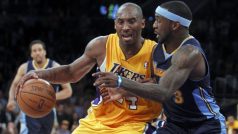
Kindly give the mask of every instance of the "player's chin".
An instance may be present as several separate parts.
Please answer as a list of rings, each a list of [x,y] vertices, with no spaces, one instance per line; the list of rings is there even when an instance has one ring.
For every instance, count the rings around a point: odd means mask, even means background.
[[[121,41],[124,43],[122,44],[133,44],[134,40],[133,42],[133,38],[127,39],[129,38],[124,39],[123,37]]]
[[[36,58],[35,60],[37,63],[41,63],[42,62],[42,58],[38,57],[40,58]]]

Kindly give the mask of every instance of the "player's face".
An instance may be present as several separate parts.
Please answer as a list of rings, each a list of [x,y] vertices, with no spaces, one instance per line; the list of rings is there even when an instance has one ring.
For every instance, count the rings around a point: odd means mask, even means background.
[[[154,32],[157,36],[158,40],[158,42],[163,43],[168,39],[171,33],[171,29],[170,31],[171,27],[170,24],[171,22],[167,19],[161,16],[155,16],[155,20],[153,25],[154,31]]]
[[[46,57],[46,52],[42,45],[43,44],[34,44],[33,46],[32,44],[31,51],[31,55],[32,59],[38,63],[41,63]]]
[[[125,44],[130,44],[137,43],[141,36],[142,29],[144,28],[145,24],[144,19],[141,17],[139,17],[135,10],[134,8],[134,10],[131,8],[127,7],[122,10],[118,11],[117,17],[115,21],[115,28],[120,40],[120,43]]]

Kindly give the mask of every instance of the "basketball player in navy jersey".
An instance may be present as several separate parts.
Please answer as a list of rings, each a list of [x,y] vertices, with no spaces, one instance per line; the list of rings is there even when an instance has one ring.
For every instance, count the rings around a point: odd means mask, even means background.
[[[17,85],[17,84],[21,77],[25,75],[28,72],[32,70],[36,70],[49,68],[58,66],[60,65],[56,62],[50,59],[46,58],[46,53],[45,44],[43,41],[39,40],[35,40],[30,43],[30,48],[31,56],[32,60],[30,60],[24,63],[19,67],[16,75],[11,85],[9,93],[9,98],[7,106],[8,111],[14,111],[17,105],[14,99],[15,92]],[[53,127],[55,115],[53,111],[49,113],[49,114],[42,118],[32,118],[26,115],[22,112],[20,113],[21,118],[20,119],[21,124],[20,129],[20,134],[50,134]],[[72,95],[72,90],[70,84],[63,84],[61,85],[62,89],[58,92],[59,85],[53,85],[54,88],[57,93],[56,94],[56,100],[62,100],[68,98]]]
[[[178,1],[171,1],[162,4],[156,8],[155,15],[155,21],[153,25],[154,31],[158,38],[158,44],[153,53],[153,61],[154,71],[158,84],[146,83],[147,84],[140,83],[109,73],[101,72],[93,74],[94,76],[99,77],[94,84],[96,86],[107,87],[118,87],[114,89],[119,91],[121,87],[128,91],[140,96],[163,103],[164,112],[167,117],[167,120],[164,126],[153,133],[164,134],[222,134],[226,133],[225,120],[224,116],[220,113],[220,109],[215,100],[210,83],[209,65],[203,50],[202,49],[198,40],[189,34],[189,26],[192,20],[192,14],[188,6],[184,2]],[[109,96],[111,94],[104,94],[104,98]]]

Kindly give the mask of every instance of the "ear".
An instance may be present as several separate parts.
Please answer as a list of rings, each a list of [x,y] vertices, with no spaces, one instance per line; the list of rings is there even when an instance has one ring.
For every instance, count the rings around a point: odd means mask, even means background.
[[[180,26],[181,24],[178,22],[173,22],[172,25],[172,30],[177,30]]]

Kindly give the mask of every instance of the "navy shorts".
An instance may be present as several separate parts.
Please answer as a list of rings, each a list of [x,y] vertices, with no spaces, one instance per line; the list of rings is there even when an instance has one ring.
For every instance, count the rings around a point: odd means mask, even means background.
[[[42,118],[32,118],[26,115],[26,125],[28,130],[28,134],[51,134],[52,128],[53,128],[54,120],[54,113],[53,111],[49,113],[49,114]]]
[[[162,128],[158,128],[153,134],[226,134],[226,132],[225,121],[213,118],[208,120],[207,120],[197,124],[196,125],[190,124],[190,126],[181,126],[180,124],[176,124],[176,123],[170,121],[166,121],[163,127]]]

